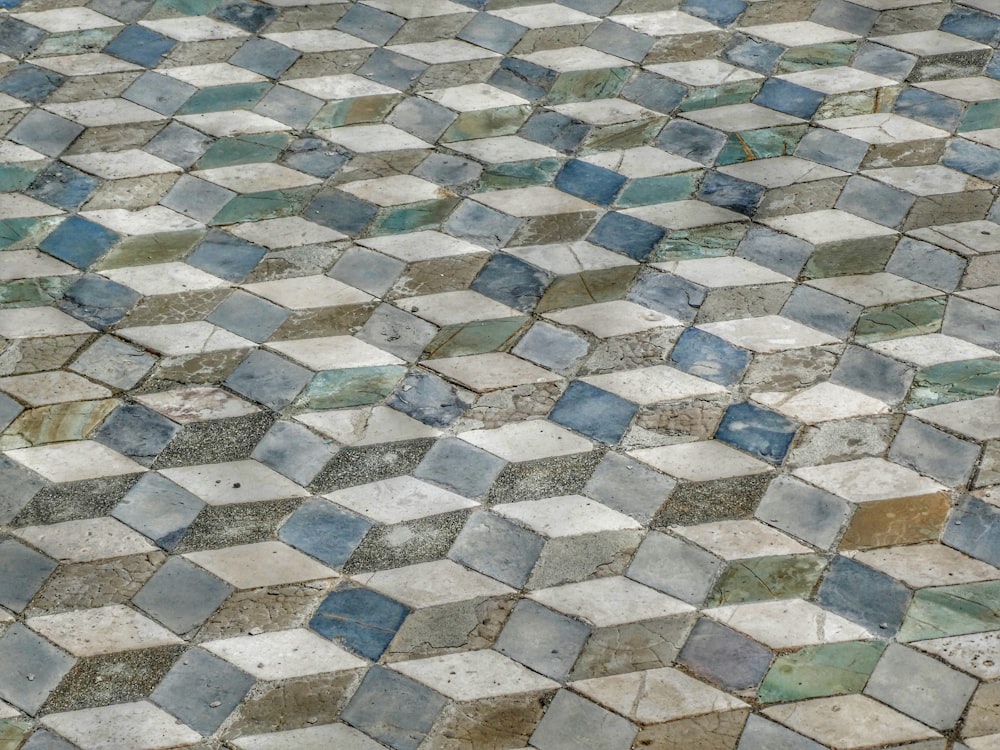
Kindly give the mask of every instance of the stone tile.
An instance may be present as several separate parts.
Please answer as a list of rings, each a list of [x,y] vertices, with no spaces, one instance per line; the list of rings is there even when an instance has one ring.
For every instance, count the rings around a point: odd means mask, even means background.
[[[365,662],[304,628],[202,643],[201,648],[233,664],[259,680],[278,680],[349,669],[365,666]]]
[[[192,746],[200,741],[200,735],[148,701],[143,701],[48,715],[44,721],[45,726],[66,737],[80,748],[96,749],[125,745],[146,750],[158,750],[162,748]]]
[[[113,605],[94,609],[28,618],[25,623],[33,630],[44,636],[76,657],[89,657],[141,648],[181,644],[181,640],[176,636],[149,619],[124,606]]]
[[[184,557],[230,584],[239,589],[245,589],[337,577],[336,573],[279,542],[261,542],[254,544],[236,546],[223,549],[188,553]]]

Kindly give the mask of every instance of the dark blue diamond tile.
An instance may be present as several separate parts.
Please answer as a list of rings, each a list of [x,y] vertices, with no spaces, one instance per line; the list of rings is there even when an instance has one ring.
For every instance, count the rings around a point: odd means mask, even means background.
[[[522,220],[494,210],[474,201],[465,200],[454,210],[442,229],[447,233],[462,238],[491,250],[498,249],[506,244],[522,224]]]
[[[367,674],[342,715],[344,721],[396,750],[417,750],[446,704],[447,699],[428,688],[396,672],[380,666],[375,666]]]
[[[332,175],[350,160],[350,155],[336,146],[317,138],[300,138],[289,145],[282,160],[284,164],[292,168],[317,177],[326,178]]]
[[[193,95],[198,91],[196,87],[175,78],[150,71],[144,74],[135,80],[122,95],[123,98],[164,115],[172,115]]]
[[[59,303],[59,309],[98,329],[105,329],[120,321],[140,298],[139,294],[130,288],[96,275],[85,275],[78,279],[66,292],[64,297]]]
[[[626,181],[625,177],[613,171],[575,159],[570,159],[557,175],[554,184],[558,189],[593,203],[606,206],[611,204]]]
[[[303,214],[306,219],[349,235],[360,235],[377,214],[377,207],[352,195],[339,191],[331,191],[318,194],[310,203]]]
[[[308,485],[336,452],[336,448],[329,441],[317,436],[301,424],[284,421],[279,421],[274,424],[254,450],[251,457],[302,485]]]
[[[632,30],[621,24],[603,21],[586,40],[585,45],[603,52],[638,63],[642,61],[652,47],[655,41],[652,37]]]
[[[225,381],[225,385],[240,394],[276,410],[282,409],[290,404],[313,377],[313,373],[306,369],[267,351],[257,350],[249,355]]]
[[[680,104],[689,91],[686,87],[657,75],[644,71],[635,76],[632,80],[623,87],[620,96],[625,99],[662,113],[672,113]]]
[[[894,108],[896,114],[942,129],[953,131],[958,127],[964,113],[963,105],[956,100],[950,99],[939,94],[914,87],[908,87],[897,98]]]
[[[576,431],[602,443],[614,445],[620,441],[638,410],[638,406],[615,395],[590,385],[582,381],[572,381],[548,416],[551,421]]]
[[[6,17],[0,23],[0,52],[15,58],[20,58],[29,54],[37,48],[45,39],[47,35],[45,31],[22,21],[11,17]]]
[[[694,160],[707,166],[712,165],[726,142],[726,136],[718,131],[696,123],[680,119],[675,119],[668,123],[663,129],[657,138],[656,145],[668,152]]]
[[[770,666],[772,654],[767,648],[736,632],[709,619],[699,619],[677,658],[677,663],[726,690],[744,690],[757,688]]]
[[[119,235],[101,225],[76,216],[71,216],[63,222],[39,244],[39,248],[46,253],[79,269],[85,269],[106,253],[119,240]]]
[[[628,296],[629,300],[671,316],[683,322],[693,321],[706,295],[705,288],[674,275],[652,271],[648,271],[640,274]]]
[[[406,606],[386,596],[364,588],[346,588],[331,593],[322,603],[309,623],[309,627],[327,639],[334,641],[354,652],[376,662],[386,650],[410,611]]]
[[[264,248],[219,230],[211,230],[194,251],[186,259],[187,263],[214,275],[233,282],[243,281],[268,252]]]
[[[434,443],[412,474],[419,479],[429,480],[444,486],[467,497],[477,497],[486,494],[506,464],[504,460],[457,438],[443,438]]]
[[[666,234],[665,230],[655,225],[618,212],[608,212],[594,227],[587,239],[592,243],[623,254],[635,260],[645,260],[651,255],[657,244]]]
[[[211,14],[221,20],[253,33],[259,32],[268,24],[277,17],[279,10],[272,6],[245,0],[236,0],[221,4]]]
[[[782,46],[771,42],[763,41],[758,41],[737,33],[732,38],[721,55],[725,61],[761,74],[768,75],[772,73],[779,59],[785,50]]]
[[[59,684],[75,662],[74,658],[56,647],[21,624],[15,622],[0,637],[0,698],[29,714],[34,714],[43,704],[48,696]]]
[[[511,307],[527,312],[533,310],[552,279],[550,274],[534,267],[515,257],[504,254],[498,254],[488,261],[471,285],[471,289]]]
[[[751,356],[748,351],[738,348],[718,337],[696,328],[688,328],[681,335],[669,356],[670,364],[678,369],[688,373],[722,385],[731,385],[739,382],[751,360]]]
[[[104,48],[104,52],[124,60],[148,68],[154,67],[176,46],[177,42],[152,30],[142,26],[134,25],[127,27],[113,40]]]
[[[188,167],[195,163],[205,152],[212,143],[212,139],[193,129],[176,122],[172,122],[149,142],[143,149],[148,152],[182,167]]]
[[[555,371],[564,371],[572,367],[583,359],[589,351],[589,344],[584,338],[570,331],[542,322],[536,322],[511,351],[518,356]]]
[[[943,165],[992,182],[1000,181],[1000,149],[958,139],[950,141],[941,160]]]
[[[57,89],[64,84],[67,78],[54,71],[46,70],[27,63],[19,66],[12,71],[0,78],[0,91],[14,97],[24,101],[37,104],[43,102]]]
[[[457,38],[501,54],[509,52],[528,29],[515,23],[487,13],[477,13],[458,34]]]
[[[314,498],[303,503],[289,518],[282,527],[278,535],[281,540],[335,568],[340,568],[349,559],[373,524],[369,521],[354,515],[322,499]]]
[[[781,464],[798,430],[798,424],[781,415],[749,403],[743,402],[728,407],[715,435],[717,439],[752,455],[775,464]]]
[[[898,631],[911,598],[909,590],[901,583],[887,575],[839,554],[831,561],[817,595],[817,604],[863,626],[882,637],[890,638]]]
[[[704,202],[750,216],[754,215],[766,191],[762,185],[714,171],[708,171],[705,175],[696,197]]]
[[[994,566],[1000,566],[1000,508],[970,495],[964,495],[958,502],[949,520],[942,537],[942,541],[949,546]]]
[[[237,290],[219,305],[206,320],[252,341],[259,343],[266,341],[290,315],[289,311],[262,298]]]
[[[681,10],[691,15],[706,20],[723,27],[729,26],[740,16],[747,7],[747,3],[742,0],[686,0],[681,6]]]
[[[67,165],[57,161],[40,173],[25,193],[36,199],[53,206],[67,210],[75,209],[82,205],[100,184],[99,179]]]
[[[435,375],[426,372],[412,371],[405,376],[387,402],[389,406],[425,424],[437,427],[444,427],[451,424],[460,417],[469,406],[458,394],[450,384]]]
[[[807,119],[811,118],[822,103],[824,99],[823,93],[781,79],[771,78],[765,82],[759,92],[753,100],[756,104],[800,118]]]
[[[430,66],[415,59],[381,48],[373,52],[364,64],[356,71],[358,75],[368,78],[382,84],[402,91],[411,87]]]
[[[268,39],[254,38],[246,42],[229,60],[231,64],[239,66],[268,77],[276,79],[283,73],[300,57],[300,52]]]
[[[558,151],[569,153],[575,150],[585,138],[590,130],[589,126],[566,115],[553,111],[541,111],[532,115],[521,128],[519,134],[526,139],[546,145]]]
[[[490,84],[502,89],[509,91],[531,101],[543,98],[556,80],[556,73],[550,69],[539,66],[527,61],[512,57],[503,59],[500,65],[489,80]]]
[[[180,431],[180,426],[156,412],[140,404],[125,404],[115,409],[95,434],[94,439],[146,466],[150,466],[175,435]]]
[[[404,20],[398,16],[383,11],[361,3],[353,4],[343,16],[339,19],[334,28],[378,45],[389,41],[404,24]]]

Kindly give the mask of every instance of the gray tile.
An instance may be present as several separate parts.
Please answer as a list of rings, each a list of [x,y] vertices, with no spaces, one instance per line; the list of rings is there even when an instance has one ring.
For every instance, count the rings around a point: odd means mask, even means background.
[[[583,747],[600,748],[604,750],[629,750],[637,733],[637,728],[630,722],[567,690],[560,690],[553,699],[545,715],[530,739],[531,745],[539,750],[578,750]]]
[[[581,622],[548,609],[530,600],[521,600],[511,614],[494,647],[499,652],[550,678],[561,681],[566,679],[590,634],[590,628]]]
[[[75,659],[19,623],[14,623],[0,637],[0,698],[30,714],[34,714],[73,666]]]
[[[204,735],[208,735],[217,730],[244,698],[256,681],[253,677],[219,658],[200,649],[190,649],[178,660],[150,696],[151,700],[187,725]]]
[[[714,583],[724,566],[723,561],[706,551],[678,538],[655,532],[644,538],[626,574],[631,578],[691,604],[700,605],[704,602]]]

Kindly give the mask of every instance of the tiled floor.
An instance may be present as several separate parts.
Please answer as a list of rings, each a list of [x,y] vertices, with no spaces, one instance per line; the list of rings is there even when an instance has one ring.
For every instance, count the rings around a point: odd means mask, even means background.
[[[1000,229],[1000,2],[976,0],[163,0],[0,0],[0,749],[461,750],[798,750],[883,748],[995,750],[1000,747]]]

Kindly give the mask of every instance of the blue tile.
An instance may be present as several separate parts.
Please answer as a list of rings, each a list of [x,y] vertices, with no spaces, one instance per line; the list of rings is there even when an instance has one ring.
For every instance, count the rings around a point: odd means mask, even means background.
[[[173,666],[150,696],[150,700],[204,736],[214,733],[236,708],[256,682],[252,676],[216,656],[198,648],[191,648]]]
[[[384,44],[406,23],[399,17],[367,5],[358,3],[352,5],[344,15],[339,19],[334,28],[360,38],[377,45]]]
[[[493,257],[481,270],[470,286],[471,289],[511,307],[527,312],[533,311],[542,295],[552,280],[551,274],[536,268],[515,257],[501,253]]]
[[[681,7],[684,12],[711,22],[723,27],[730,26],[743,12],[748,5],[742,0],[685,0]]]
[[[231,64],[239,66],[273,79],[277,78],[289,68],[302,54],[295,50],[273,41],[260,38],[251,38],[228,60]]]
[[[861,306],[815,288],[803,285],[795,288],[781,311],[782,316],[840,338],[848,338],[863,310]]]
[[[323,439],[300,424],[286,421],[279,421],[274,424],[255,448],[251,457],[257,460],[301,485],[308,485],[336,452],[336,447],[331,445],[331,441]]]
[[[243,281],[268,252],[262,247],[219,230],[210,230],[195,250],[186,259],[187,263],[226,280],[236,282]]]
[[[489,249],[494,250],[504,246],[522,224],[521,220],[494,210],[474,201],[465,200],[454,210],[442,229],[447,233],[465,239]]]
[[[681,335],[668,357],[671,365],[685,372],[721,385],[731,385],[739,382],[752,357],[748,351],[738,348],[718,337],[696,328],[688,328]]]
[[[342,715],[344,721],[396,750],[417,750],[448,701],[444,697],[424,686],[396,672],[380,666],[374,666],[367,674]]]
[[[991,565],[1000,567],[1000,508],[967,494],[961,497],[951,515],[942,537],[942,542],[964,553]]]
[[[813,252],[813,246],[803,240],[780,233],[763,226],[753,225],[737,247],[736,255],[796,279]]]
[[[693,122],[681,119],[675,119],[668,123],[660,133],[656,140],[656,145],[668,152],[691,159],[708,166],[712,165],[726,142],[726,136],[721,132]]]
[[[696,674],[730,691],[753,689],[759,685],[771,664],[772,654],[767,648],[732,630],[711,620],[702,618],[697,622],[676,660]]]
[[[542,537],[497,515],[483,511],[475,511],[463,527],[449,553],[449,558],[488,576],[514,587],[522,587],[526,582],[546,543]]]
[[[67,165],[57,161],[40,173],[25,193],[34,198],[50,205],[67,210],[78,209],[101,183],[99,179]]]
[[[942,31],[995,47],[1000,43],[1000,17],[962,6],[957,6],[951,10],[938,27]]]
[[[1000,150],[983,145],[959,139],[955,139],[950,141],[941,160],[943,165],[989,181],[996,182],[1000,181]]]
[[[336,190],[318,194],[310,203],[303,214],[306,219],[349,235],[360,235],[376,215],[378,209],[371,204],[345,192]]]
[[[155,137],[144,147],[145,151],[182,167],[188,167],[195,163],[205,152],[213,141],[202,133],[176,122],[172,122]]]
[[[415,477],[440,484],[467,497],[477,497],[486,494],[506,464],[504,460],[457,438],[446,437],[436,441],[413,472]]]
[[[317,177],[326,178],[331,176],[350,160],[350,154],[336,146],[319,138],[300,138],[289,145],[285,152],[282,162],[289,167]]]
[[[309,370],[269,352],[261,350],[254,350],[225,381],[225,385],[238,393],[277,411],[289,405],[309,382],[314,374]]]
[[[612,203],[627,179],[614,171],[576,159],[570,159],[556,176],[554,185],[560,190],[590,202],[606,206]]]
[[[615,445],[622,439],[638,409],[638,405],[581,381],[572,381],[550,413],[548,418],[552,421],[608,445]]]
[[[734,211],[749,216],[753,216],[766,191],[764,186],[712,170],[706,173],[697,193],[697,198],[707,203]]]
[[[182,557],[175,556],[169,558],[131,600],[135,605],[174,632],[180,634],[185,634],[202,625],[235,590],[226,583]]]
[[[758,41],[737,33],[732,38],[723,53],[723,59],[735,65],[766,75],[772,73],[779,59],[785,50],[780,45],[770,42]]]
[[[915,56],[895,50],[883,45],[867,42],[860,44],[854,58],[853,67],[875,74],[902,80],[907,77],[917,61]]]
[[[46,70],[30,64],[24,63],[0,78],[0,91],[14,97],[30,103],[42,103],[57,89],[65,83],[66,77],[53,71]]]
[[[523,138],[549,146],[558,151],[569,153],[576,150],[589,132],[589,126],[572,118],[555,111],[541,111],[533,114],[522,127],[519,133]]]
[[[5,572],[0,578],[0,605],[15,612],[23,611],[57,566],[57,563],[39,552],[13,539],[0,540],[0,568]]]
[[[119,240],[119,235],[101,225],[76,216],[71,216],[63,222],[39,244],[39,248],[46,253],[79,269],[85,269],[106,253]]]
[[[110,514],[151,539],[160,547],[169,550],[174,548],[205,504],[201,499],[157,473],[145,473]]]
[[[237,289],[219,305],[206,320],[222,327],[238,335],[258,343],[268,340],[271,336],[289,316],[289,311],[268,301]]]
[[[814,128],[809,130],[796,147],[794,155],[806,159],[838,169],[850,172],[856,170],[860,165],[869,148],[868,144],[837,132],[823,128]]]
[[[335,568],[340,568],[351,556],[373,524],[320,498],[313,498],[308,500],[293,513],[279,531],[278,537],[283,541]]]
[[[844,351],[830,378],[830,382],[847,387],[891,404],[900,403],[905,397],[914,376],[912,368],[891,358],[880,354],[866,347],[849,345]]]
[[[534,101],[545,96],[557,77],[555,72],[525,60],[511,57],[507,57],[502,60],[500,65],[490,78],[489,83],[499,88],[509,91],[530,101]]]
[[[148,68],[154,67],[176,46],[177,42],[152,30],[142,26],[129,25],[118,36],[104,48],[104,52],[126,61]]]
[[[621,24],[605,20],[590,34],[585,42],[586,46],[638,63],[642,61],[651,49],[655,41],[652,37],[632,30]]]
[[[15,58],[21,58],[29,54],[37,48],[48,35],[43,30],[15,18],[7,17],[0,21],[0,52]]]
[[[686,323],[693,321],[706,295],[706,290],[702,287],[682,278],[670,274],[653,271],[646,271],[641,273],[628,296],[629,300],[674,317]]]
[[[387,648],[410,612],[408,607],[377,592],[362,588],[345,588],[332,593],[322,602],[309,623],[309,627],[323,636],[372,661],[377,661]]]
[[[501,54],[506,53],[512,48],[528,29],[523,26],[488,13],[477,13],[458,34],[457,38]]]
[[[666,234],[665,230],[655,225],[627,215],[613,211],[605,214],[593,229],[587,239],[597,245],[625,255],[639,261],[647,259],[658,243]]]
[[[461,399],[453,387],[441,378],[428,372],[412,371],[403,378],[396,390],[388,400],[387,405],[423,423],[437,427],[444,427],[451,424],[461,416],[470,405]]]
[[[396,53],[384,48],[378,48],[355,73],[359,75],[385,85],[404,91],[414,84],[430,66],[407,56]]]
[[[36,713],[50,693],[56,688],[75,663],[75,659],[36,634],[20,623],[14,623],[0,637],[0,698],[30,714]]]
[[[126,99],[164,115],[172,115],[194,94],[198,91],[196,87],[172,77],[153,72],[147,72],[137,78],[121,96]]]
[[[657,75],[644,71],[637,75],[623,87],[620,97],[661,113],[672,113],[681,103],[688,91],[686,87]]]
[[[825,98],[823,93],[780,79],[772,78],[767,80],[752,101],[758,105],[804,119],[810,119],[815,113]]]
[[[570,331],[539,321],[533,325],[512,350],[514,354],[547,368],[558,371],[564,371],[572,367],[585,357],[589,351],[589,345],[586,339]]]
[[[898,631],[910,601],[911,594],[904,585],[887,575],[851,559],[838,555],[831,562],[817,595],[817,604],[862,626],[881,637],[890,638]]]
[[[259,32],[278,15],[279,9],[261,3],[251,2],[244,0],[232,0],[216,8],[211,14],[217,18],[252,33]]]
[[[18,402],[5,394],[0,394],[0,430],[6,429],[21,413],[25,409]]]
[[[714,437],[719,440],[771,463],[781,464],[799,428],[797,423],[777,413],[761,408],[746,401],[729,406]]]
[[[654,532],[645,537],[627,571],[628,577],[695,606],[701,606],[712,589],[717,578],[726,565],[724,561],[695,545],[676,537]]]
[[[96,275],[86,275],[79,278],[66,292],[59,304],[61,310],[96,328],[103,330],[113,325],[123,318],[140,298],[139,294],[130,288]]]
[[[495,646],[497,651],[552,679],[563,681],[568,675],[591,633],[590,628],[582,622],[555,612],[531,600],[522,599],[514,609],[500,634]]]
[[[156,412],[140,404],[124,404],[115,409],[95,434],[94,439],[146,466],[150,466],[171,440],[180,430],[180,426]]]
[[[962,103],[933,92],[913,87],[908,87],[901,92],[894,105],[894,113],[906,117],[925,123],[932,126],[950,131],[954,131],[958,126],[965,111]]]

